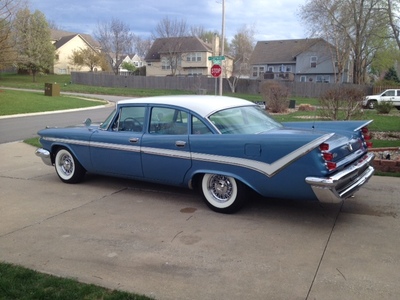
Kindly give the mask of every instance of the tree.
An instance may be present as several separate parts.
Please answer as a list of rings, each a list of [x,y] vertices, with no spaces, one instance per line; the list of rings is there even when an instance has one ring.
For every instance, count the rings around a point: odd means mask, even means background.
[[[77,66],[81,67],[85,66],[89,67],[91,73],[92,71],[93,73],[94,68],[100,65],[101,63],[102,58],[101,54],[97,51],[90,47],[85,47],[87,48],[81,48],[78,50],[74,50],[73,49],[72,54],[69,58],[71,63]]]
[[[98,24],[94,34],[96,38],[99,42],[101,46],[103,52],[108,54],[112,61],[112,66],[115,74],[117,75],[119,71],[118,64],[121,55],[128,53],[132,48],[133,42],[135,37],[133,33],[131,33],[129,26],[121,21],[117,19],[113,19],[109,22],[99,23]]]
[[[182,37],[190,35],[189,34],[189,32],[187,24],[185,20],[180,20],[180,21],[176,19],[171,20],[168,16],[165,16],[156,26],[155,31],[153,34],[153,39],[160,38]]]
[[[362,107],[360,99],[362,99],[365,95],[364,91],[360,88],[351,87],[336,85],[336,86],[322,93],[318,100],[319,100],[320,112],[321,116],[326,117],[332,120],[349,120],[353,117],[357,117],[361,115],[362,111],[361,109]]]
[[[235,92],[236,87],[238,80],[241,76],[250,74],[250,65],[249,63],[250,57],[254,49],[255,41],[254,37],[255,33],[254,28],[246,25],[243,25],[237,32],[234,37],[231,43],[230,48],[230,54],[234,57],[233,72],[233,76],[227,80],[229,84],[232,92]]]
[[[134,39],[134,47],[133,51],[130,51],[130,53],[135,53],[140,57],[144,58],[151,47],[152,42],[151,39],[144,39],[138,36],[135,36]]]
[[[367,76],[367,71],[377,50],[382,46],[382,42],[388,29],[387,17],[383,13],[382,9],[383,5],[383,1],[379,0],[308,0],[305,5],[301,7],[300,15],[310,30],[311,35],[323,38],[335,45],[337,49],[336,58],[338,62],[345,62],[345,57],[351,55],[353,66],[352,70],[354,83],[361,84],[365,83]],[[345,68],[345,65],[339,67]]]
[[[135,65],[131,63],[125,61],[125,63],[124,61],[121,65],[122,68],[127,70],[131,73],[134,73],[136,70],[137,69]]]
[[[16,61],[17,55],[15,44],[12,38],[12,21],[14,17],[17,10],[21,7],[23,3],[22,1],[8,0],[0,0],[0,69],[3,69],[12,66],[15,61]]]
[[[23,9],[18,11],[13,25],[18,57],[18,67],[31,73],[35,82],[36,78],[36,73],[41,72],[50,71],[53,65],[55,56],[55,49],[51,42],[50,30],[45,17],[44,14],[37,10],[32,15],[29,9]]]
[[[397,74],[396,69],[395,71],[394,67],[390,67],[387,73],[385,74],[384,79],[384,80],[394,82],[397,84],[400,83],[400,81]]]
[[[400,17],[398,13],[400,9],[400,5],[399,0],[386,0],[384,8],[385,12],[387,15],[390,27],[392,32],[392,36],[396,42],[399,50],[400,48]]]
[[[163,55],[162,60],[163,66],[171,71],[171,75],[175,76],[176,73],[181,64],[182,58],[183,53],[181,52],[182,46],[189,33],[186,21],[182,20],[178,21],[177,19],[172,20],[167,16],[160,21],[157,25],[153,34],[153,38],[159,43],[159,49],[163,49]]]
[[[388,69],[396,65],[400,60],[400,50],[397,45],[394,39],[390,39],[385,42],[385,48],[379,50],[375,53],[374,58],[371,64],[370,72],[374,80],[382,79],[383,75],[387,72]]]

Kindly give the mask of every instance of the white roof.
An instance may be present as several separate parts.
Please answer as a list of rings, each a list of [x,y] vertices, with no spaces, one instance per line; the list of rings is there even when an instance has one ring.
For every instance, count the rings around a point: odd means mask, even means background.
[[[188,109],[198,114],[203,117],[205,117],[217,111],[233,107],[240,106],[244,106],[255,105],[253,102],[239,98],[223,96],[194,95],[193,95],[177,95],[173,96],[161,96],[140,98],[136,98],[124,100],[119,101],[118,104],[162,104],[178,106]]]

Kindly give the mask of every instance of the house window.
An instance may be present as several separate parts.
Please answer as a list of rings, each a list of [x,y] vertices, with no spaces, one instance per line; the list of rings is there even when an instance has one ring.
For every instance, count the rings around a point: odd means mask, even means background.
[[[330,75],[317,75],[316,78],[316,82],[323,83],[329,83],[330,81]]]
[[[291,66],[287,66],[286,68],[286,72],[291,72],[292,69]]]
[[[274,68],[275,67],[272,66],[268,67],[268,72],[274,72]]]
[[[253,77],[257,77],[258,75],[258,67],[253,67],[252,74]]]
[[[282,64],[279,68],[279,72],[286,72],[286,67],[283,65]]]
[[[316,68],[317,64],[317,58],[316,56],[312,56],[310,59],[310,67],[312,68]]]
[[[300,76],[300,82],[306,82],[307,81],[307,77],[305,76]]]
[[[169,70],[171,69],[171,65],[169,60],[167,59],[162,59],[162,70]]]
[[[200,62],[201,60],[201,53],[197,52],[193,53],[188,53],[187,56],[187,61],[190,62],[190,61],[193,62]]]
[[[188,69],[188,76],[199,76],[203,75],[203,73],[202,69],[194,68],[192,69]]]
[[[265,71],[265,67],[263,66],[259,66],[261,67],[254,66],[252,70],[253,70],[252,72],[252,76],[255,77],[263,76]]]

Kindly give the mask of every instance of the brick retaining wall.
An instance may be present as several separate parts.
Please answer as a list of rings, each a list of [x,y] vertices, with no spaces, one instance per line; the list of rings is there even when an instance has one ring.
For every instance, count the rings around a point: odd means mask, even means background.
[[[373,162],[373,165],[376,171],[387,172],[400,173],[400,157],[396,160],[391,160],[381,159],[376,156]],[[368,150],[371,152],[375,152],[375,153],[394,150],[398,150],[398,148],[373,148]]]

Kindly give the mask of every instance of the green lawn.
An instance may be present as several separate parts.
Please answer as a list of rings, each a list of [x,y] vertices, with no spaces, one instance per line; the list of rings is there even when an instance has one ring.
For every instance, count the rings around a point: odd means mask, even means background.
[[[86,100],[71,96],[45,96],[44,93],[16,91],[12,90],[0,89],[0,116],[19,114],[40,112],[70,109],[77,108],[92,107],[106,104],[108,102],[97,100]]]
[[[138,295],[121,291],[111,290],[91,284],[84,284],[72,279],[61,278],[41,273],[18,266],[5,263],[0,263],[0,299],[13,299],[26,300],[37,299],[66,300],[78,299],[97,300],[149,300],[154,299],[142,295]]]

